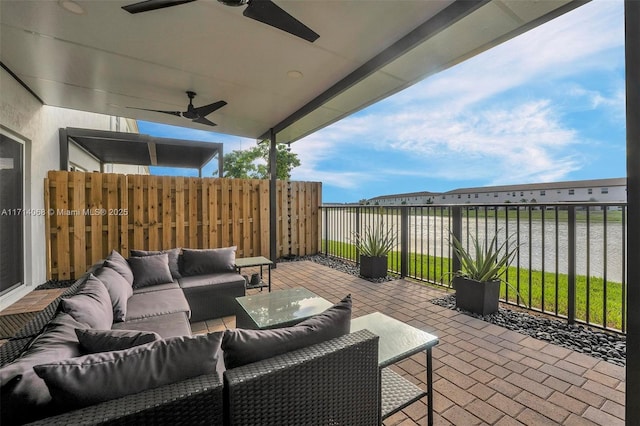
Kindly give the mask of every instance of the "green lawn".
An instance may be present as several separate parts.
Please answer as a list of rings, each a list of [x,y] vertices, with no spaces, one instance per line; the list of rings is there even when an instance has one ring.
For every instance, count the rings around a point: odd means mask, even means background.
[[[605,287],[602,279],[596,277],[576,276],[576,300],[575,313],[576,319],[601,326],[605,325],[604,317],[606,308],[606,327],[618,330],[622,330],[622,283],[606,282],[606,303],[604,303],[605,297]],[[507,273],[507,279],[512,286],[517,289],[525,304],[535,309],[555,313],[562,316],[567,316],[568,284],[568,275],[537,271],[532,271],[510,267]],[[450,275],[450,259],[410,253],[409,268],[409,276],[433,282],[448,284]],[[355,249],[352,244],[329,241],[329,254],[355,260]],[[396,272],[400,269],[398,262],[399,253],[393,251],[389,256],[389,269]],[[516,302],[516,293],[503,283],[501,297],[508,297],[509,302]],[[588,319],[587,316],[587,297],[589,302]]]

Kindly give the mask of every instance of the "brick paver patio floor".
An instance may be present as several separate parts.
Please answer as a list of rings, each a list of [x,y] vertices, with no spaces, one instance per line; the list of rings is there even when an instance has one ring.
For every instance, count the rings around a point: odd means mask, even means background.
[[[443,291],[404,280],[376,284],[309,261],[278,264],[272,274],[274,290],[302,286],[335,303],[349,293],[353,296],[353,317],[379,311],[438,336],[441,342],[433,349],[435,425],[453,424],[462,426],[480,424],[511,425],[588,425],[597,424],[609,426],[624,424],[625,369],[589,356],[538,340],[433,304],[428,300],[444,295]],[[426,425],[426,397],[385,420],[385,425]],[[398,364],[397,371],[424,388],[426,371],[424,354],[419,354]],[[234,317],[193,324],[193,331],[197,332],[235,326]]]
[[[428,301],[444,294],[443,290],[435,289],[404,280],[376,284],[309,261],[278,264],[272,275],[274,290],[302,286],[335,303],[349,293],[353,296],[353,317],[379,311],[438,336],[441,342],[433,349],[434,371],[434,407],[437,426],[451,424],[463,426],[479,424],[512,425],[588,425],[597,424],[609,426],[624,424],[625,369],[589,356],[522,335],[433,304]],[[426,425],[426,397],[385,420],[385,425]],[[398,363],[396,371],[424,388],[426,372],[424,353]],[[38,291],[1,313],[31,312],[35,305],[56,296]],[[197,333],[235,327],[235,316],[192,324],[193,333]]]

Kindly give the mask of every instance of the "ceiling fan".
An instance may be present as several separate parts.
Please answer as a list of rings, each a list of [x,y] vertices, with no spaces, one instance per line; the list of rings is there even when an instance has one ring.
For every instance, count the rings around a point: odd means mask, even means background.
[[[248,5],[244,11],[242,15],[274,27],[306,40],[313,43],[319,36],[318,34],[289,14],[270,0],[217,0],[227,6],[239,6]],[[191,2],[196,0],[147,0],[127,5],[121,8],[132,14],[155,10],[179,5]]]
[[[189,98],[189,104],[186,111],[182,112],[178,111],[157,110],[140,108],[130,107],[128,108],[168,114],[186,118],[198,123],[211,126],[216,126],[216,124],[206,118],[205,117],[213,112],[226,105],[228,103],[222,100],[211,104],[195,108],[192,102],[194,97],[196,96],[196,93],[192,91],[187,91],[186,93]]]

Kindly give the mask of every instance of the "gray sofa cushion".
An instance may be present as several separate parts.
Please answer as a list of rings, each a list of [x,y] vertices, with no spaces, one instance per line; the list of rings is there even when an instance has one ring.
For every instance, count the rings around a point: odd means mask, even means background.
[[[183,312],[172,313],[158,316],[129,320],[123,323],[116,323],[112,326],[114,330],[130,330],[151,331],[156,333],[163,338],[167,338],[181,336],[191,336],[191,330],[187,313]]]
[[[122,350],[149,343],[157,340],[161,340],[161,336],[154,332],[131,330],[106,330],[84,329],[76,329],[75,331],[81,348],[85,354],[113,351]]]
[[[132,250],[130,252],[132,257],[142,257],[161,254],[166,253],[168,254],[168,262],[172,277],[176,279],[180,278],[181,276],[179,268],[179,262],[180,248],[175,248],[175,249],[156,251]]]
[[[109,267],[113,269],[125,278],[130,285],[134,284],[133,283],[133,273],[128,263],[124,257],[114,249],[107,257],[105,261],[103,266]]]
[[[114,321],[117,322],[124,321],[126,316],[127,302],[128,298],[133,294],[132,286],[128,283],[124,277],[111,268],[103,267],[96,270],[95,275],[105,286],[107,288],[112,304]]]
[[[71,315],[75,320],[88,325],[92,328],[103,329],[110,329],[113,322],[113,310],[111,300],[108,292],[103,283],[92,274],[89,274],[84,284],[76,294],[68,298],[62,299],[61,304],[62,311]]]
[[[269,330],[259,330],[229,329],[224,332],[222,347],[226,369],[230,369],[265,359],[344,335],[350,333],[351,311],[352,304],[350,294],[341,301],[327,310],[291,327]]]
[[[144,287],[138,288],[133,289],[133,293],[136,294],[158,291],[170,289],[179,289],[180,287],[177,281],[173,281],[173,282]]]
[[[244,286],[245,280],[241,275],[235,272],[227,272],[223,273],[199,275],[183,277],[178,280],[179,285],[183,290],[190,289],[194,289],[200,287],[202,287],[232,285],[236,285],[240,284]]]
[[[183,273],[184,276],[200,275],[224,272],[231,272],[235,271],[235,255],[237,247],[232,245],[232,247],[213,249],[183,249],[182,261]]]
[[[23,355],[11,363],[0,368],[1,399],[0,404],[0,424],[20,424],[53,414],[52,407],[50,407],[51,397],[47,386],[43,380],[34,373],[33,366],[62,359],[76,357],[82,354],[75,331],[77,329],[82,329],[88,326],[75,320],[68,314],[60,312],[50,321],[43,331],[30,345]]]
[[[128,299],[128,306],[127,321],[123,324],[127,324],[131,320],[156,316],[179,312],[183,312],[190,316],[190,307],[181,289],[170,289],[143,293],[135,293]]]
[[[129,264],[134,275],[133,288],[139,288],[172,282],[173,278],[170,271],[168,261],[168,253],[157,254],[143,257],[133,257],[129,258]]]
[[[191,321],[196,322],[224,316],[235,315],[237,307],[237,303],[235,298],[240,297],[245,295],[245,280],[240,274],[232,272],[202,275],[183,277],[178,280],[191,309]]]
[[[54,403],[69,408],[86,406],[132,394],[205,374],[215,374],[217,361],[219,356],[222,333],[218,332],[194,337],[180,337],[157,341],[121,351],[105,352],[34,366],[36,373],[45,380],[50,390]]]

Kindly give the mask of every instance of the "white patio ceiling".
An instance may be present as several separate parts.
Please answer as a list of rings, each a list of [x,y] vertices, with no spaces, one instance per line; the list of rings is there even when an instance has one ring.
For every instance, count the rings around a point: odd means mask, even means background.
[[[132,15],[120,8],[137,0],[76,1],[85,12],[80,15],[70,13],[56,1],[21,1],[1,0],[0,5],[0,61],[46,104],[56,106],[196,128],[252,138],[264,137],[273,127],[280,142],[294,141],[398,91],[438,71],[442,70],[584,3],[575,1],[546,1],[498,0],[477,2],[442,0],[276,0],[277,4],[319,34],[320,38],[312,43],[243,16],[242,8],[228,7],[214,0],[199,0],[173,7]],[[213,128],[171,115],[137,110],[126,107],[184,111],[188,102],[186,90],[196,91],[195,107],[224,99],[228,104],[206,117],[219,125]],[[302,78],[290,78],[289,71],[300,71]]]

